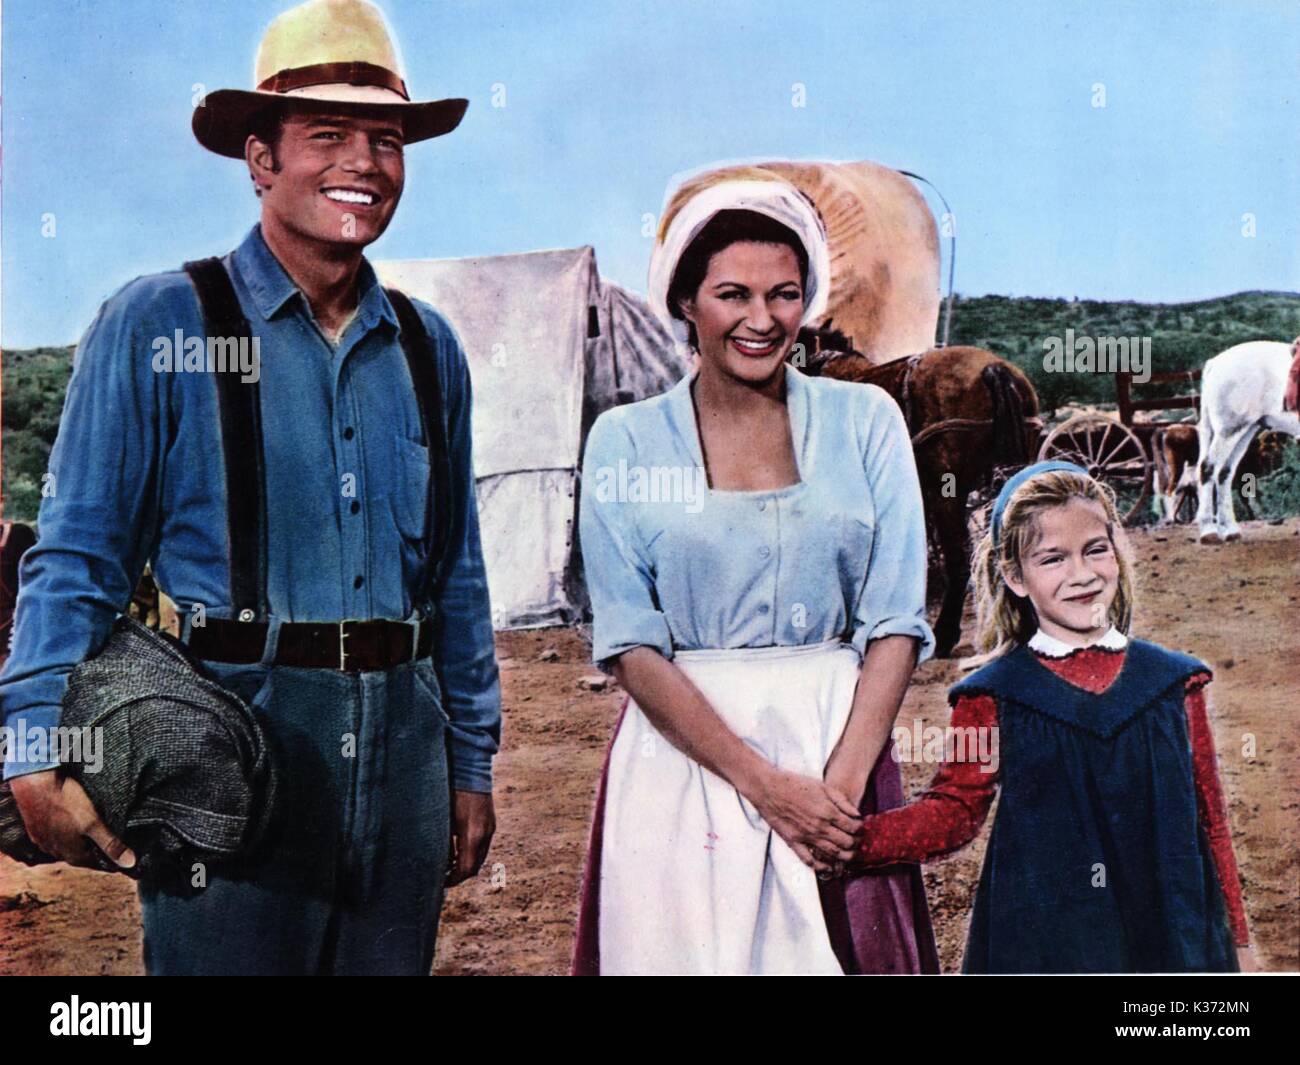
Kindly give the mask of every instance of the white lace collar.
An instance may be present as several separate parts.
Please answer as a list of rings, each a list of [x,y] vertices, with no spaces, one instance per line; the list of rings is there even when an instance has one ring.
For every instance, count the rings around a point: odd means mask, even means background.
[[[1063,658],[1080,649],[1046,633],[1040,627],[1029,641],[1028,645],[1030,649],[1044,656],[1054,658]],[[1112,650],[1122,650],[1127,646],[1128,638],[1112,625],[1104,635],[1086,646],[1094,646]]]

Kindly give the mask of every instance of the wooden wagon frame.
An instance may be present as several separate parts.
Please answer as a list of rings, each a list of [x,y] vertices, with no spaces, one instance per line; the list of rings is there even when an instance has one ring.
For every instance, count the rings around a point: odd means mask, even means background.
[[[1153,478],[1153,438],[1160,429],[1187,419],[1136,421],[1134,416],[1136,412],[1190,410],[1199,418],[1201,369],[1153,374],[1139,385],[1185,384],[1191,387],[1189,393],[1170,397],[1134,398],[1134,383],[1131,371],[1114,372],[1118,410],[1114,413],[1098,411],[1079,413],[1051,430],[1042,441],[1038,454],[1039,460],[1060,459],[1077,463],[1114,491],[1125,524],[1131,524],[1151,495]]]

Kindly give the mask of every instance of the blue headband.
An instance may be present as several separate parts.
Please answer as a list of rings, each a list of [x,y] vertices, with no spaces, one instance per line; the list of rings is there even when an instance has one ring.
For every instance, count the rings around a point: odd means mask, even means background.
[[[995,501],[992,512],[991,521],[992,540],[995,549],[999,543],[1003,513],[1012,495],[1026,482],[1037,475],[1055,471],[1070,472],[1089,477],[1088,471],[1074,463],[1056,460],[1037,463],[1024,468],[1013,476],[1004,484]]]

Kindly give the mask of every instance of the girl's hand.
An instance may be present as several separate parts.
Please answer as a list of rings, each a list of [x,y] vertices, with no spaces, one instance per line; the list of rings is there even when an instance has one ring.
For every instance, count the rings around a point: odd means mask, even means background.
[[[1259,972],[1258,964],[1253,951],[1253,947],[1249,946],[1237,947],[1237,956],[1241,973],[1254,973]]]
[[[834,874],[837,863],[852,860],[863,825],[854,805],[836,788],[820,780],[773,768],[751,799],[758,812],[804,863],[820,873]]]

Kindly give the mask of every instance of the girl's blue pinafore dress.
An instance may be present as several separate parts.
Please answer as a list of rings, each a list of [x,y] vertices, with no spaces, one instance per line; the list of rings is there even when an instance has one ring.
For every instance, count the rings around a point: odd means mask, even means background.
[[[1208,840],[1199,824],[1184,703],[1185,680],[1208,668],[1196,658],[1132,639],[1119,677],[1099,695],[1066,683],[1022,645],[951,688],[950,699],[984,693],[997,698],[1001,794],[973,910],[963,969],[967,973],[1236,972],[1237,961]]]

